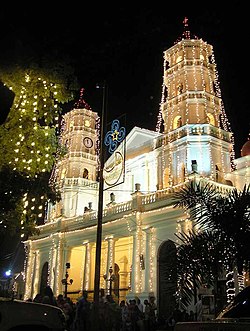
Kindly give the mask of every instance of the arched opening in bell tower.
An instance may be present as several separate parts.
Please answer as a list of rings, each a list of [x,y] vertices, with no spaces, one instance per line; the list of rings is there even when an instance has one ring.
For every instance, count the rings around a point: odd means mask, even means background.
[[[173,129],[174,129],[178,128],[182,126],[182,120],[181,115],[180,117],[179,115],[175,117],[173,123]]]
[[[215,126],[215,120],[214,116],[210,113],[207,113],[207,117],[208,123],[214,126]]]
[[[82,178],[88,179],[89,177],[89,172],[87,168],[85,168],[84,167],[83,172]]]

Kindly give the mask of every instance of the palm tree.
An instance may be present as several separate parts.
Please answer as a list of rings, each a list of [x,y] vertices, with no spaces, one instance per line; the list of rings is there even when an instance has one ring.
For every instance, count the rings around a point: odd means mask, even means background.
[[[199,181],[192,180],[182,189],[174,194],[175,203],[175,207],[183,208],[188,211],[194,226],[193,231],[187,234],[181,234],[177,235],[181,243],[177,250],[178,256],[177,261],[179,266],[178,271],[183,279],[180,284],[182,294],[187,302],[190,302],[191,295],[196,293],[197,288],[204,282],[209,285],[213,285],[216,293],[216,283],[219,275],[223,268],[229,270],[236,266],[239,273],[249,269],[250,255],[250,244],[249,240],[250,228],[249,218],[250,208],[250,186],[245,186],[241,192],[234,189],[222,192],[214,185],[201,180]],[[183,276],[186,271],[186,277]]]
[[[204,285],[209,288],[214,288],[214,294],[217,302],[217,280],[222,277],[224,271],[227,267],[227,263],[232,264],[235,257],[236,250],[232,247],[230,249],[230,255],[225,241],[221,237],[221,231],[209,231],[205,230],[199,232],[193,231],[186,233],[175,234],[181,243],[177,246],[177,275],[179,304],[181,308],[186,308],[194,299],[194,303],[196,303],[197,297],[197,290]]]

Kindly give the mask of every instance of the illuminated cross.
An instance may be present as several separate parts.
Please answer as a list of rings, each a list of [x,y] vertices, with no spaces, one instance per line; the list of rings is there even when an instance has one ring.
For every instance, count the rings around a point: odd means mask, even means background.
[[[187,28],[188,24],[188,18],[186,16],[183,21],[184,26],[186,26]]]

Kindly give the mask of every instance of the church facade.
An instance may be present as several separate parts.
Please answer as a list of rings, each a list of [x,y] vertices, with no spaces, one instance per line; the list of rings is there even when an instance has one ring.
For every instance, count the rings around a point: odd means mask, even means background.
[[[111,293],[119,300],[139,297],[141,301],[153,295],[163,314],[167,315],[174,308],[175,281],[168,268],[168,262],[176,255],[177,232],[186,232],[194,226],[185,211],[173,207],[172,194],[194,178],[212,183],[225,191],[234,187],[241,189],[245,183],[249,183],[250,156],[247,154],[235,161],[234,156],[232,135],[222,101],[213,51],[213,47],[197,37],[192,37],[186,26],[185,31],[179,40],[170,48],[164,52],[163,61],[164,70],[160,114],[155,132],[136,126],[127,134],[106,162],[104,169],[104,179],[100,273],[100,287],[107,293]],[[93,298],[95,278],[95,261],[97,246],[96,240],[98,227],[100,146],[100,116],[82,99],[76,107],[64,115],[60,139],[62,144],[68,149],[63,159],[57,163],[53,173],[53,178],[61,192],[62,200],[55,205],[48,204],[47,216],[43,225],[38,226],[40,234],[30,237],[25,243],[26,252],[25,271],[25,298],[33,298],[47,284],[51,286],[55,295],[65,292],[65,280],[69,297],[78,298],[85,289]],[[110,144],[125,132],[119,120],[111,134]],[[159,132],[162,125],[164,132]]]

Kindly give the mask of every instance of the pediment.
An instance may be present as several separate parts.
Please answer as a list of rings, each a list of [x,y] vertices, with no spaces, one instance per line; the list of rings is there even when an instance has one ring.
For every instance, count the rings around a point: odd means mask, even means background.
[[[126,137],[126,149],[128,154],[130,152],[129,151],[148,147],[153,146],[153,142],[155,138],[156,138],[162,135],[156,131],[152,131],[147,129],[143,129],[138,127],[134,127],[128,134]]]

